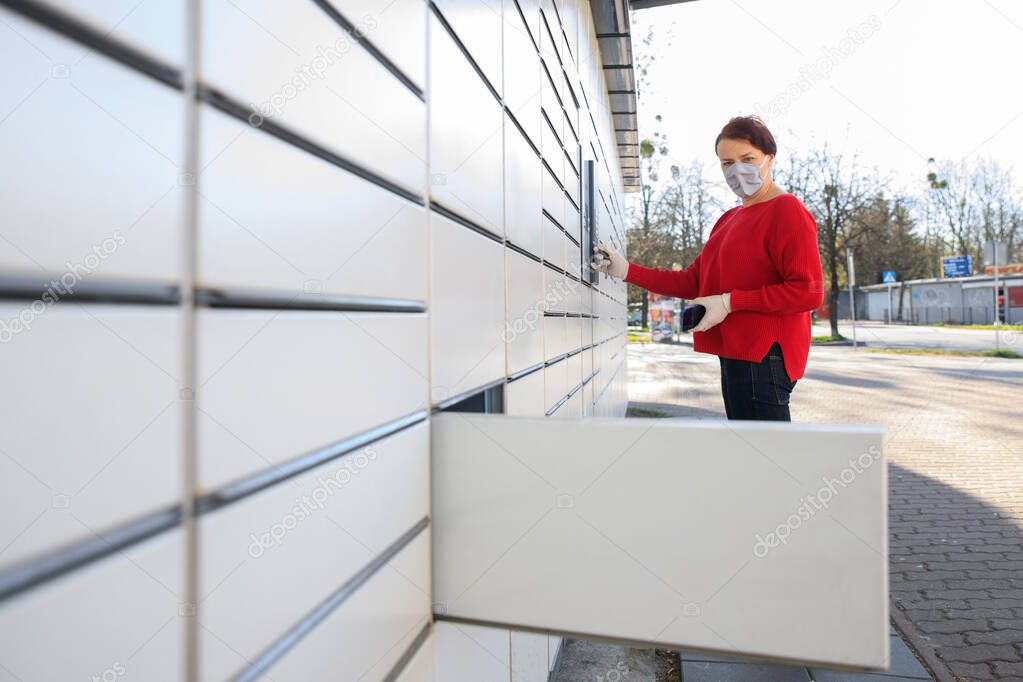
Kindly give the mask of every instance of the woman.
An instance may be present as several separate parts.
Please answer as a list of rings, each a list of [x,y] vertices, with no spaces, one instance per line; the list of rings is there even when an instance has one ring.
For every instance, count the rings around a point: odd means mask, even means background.
[[[716,222],[700,254],[687,269],[679,271],[648,268],[628,261],[605,245],[598,246],[608,257],[595,250],[594,268],[659,294],[688,299],[707,308],[702,321],[694,328],[694,351],[719,355],[722,392],[727,418],[791,421],[789,406],[791,392],[804,373],[810,345],[810,312],[823,304],[823,280],[815,220],[796,196],[782,191],[773,181],[771,172],[778,147],[766,125],[757,117],[735,117],[725,125],[714,144],[727,185],[741,198],[741,204],[725,212]]]

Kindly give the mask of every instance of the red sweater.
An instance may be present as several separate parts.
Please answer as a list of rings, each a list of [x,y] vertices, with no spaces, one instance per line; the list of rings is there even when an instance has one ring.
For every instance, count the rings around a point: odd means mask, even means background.
[[[701,252],[687,269],[680,271],[652,269],[631,262],[625,280],[655,293],[687,299],[730,292],[730,313],[721,323],[704,332],[694,332],[694,350],[734,359],[761,361],[775,340],[780,343],[788,376],[793,382],[804,375],[810,344],[810,312],[822,304],[824,290],[815,219],[792,193],[783,195],[745,207],[738,206],[727,211],[716,222]]]

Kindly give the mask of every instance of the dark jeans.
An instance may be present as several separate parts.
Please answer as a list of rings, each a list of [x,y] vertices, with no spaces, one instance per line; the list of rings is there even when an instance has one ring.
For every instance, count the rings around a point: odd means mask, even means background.
[[[785,369],[780,345],[776,341],[761,362],[739,360],[719,357],[721,372],[721,387],[727,418],[731,420],[752,420],[791,421],[789,406],[790,395],[797,382],[789,380]]]

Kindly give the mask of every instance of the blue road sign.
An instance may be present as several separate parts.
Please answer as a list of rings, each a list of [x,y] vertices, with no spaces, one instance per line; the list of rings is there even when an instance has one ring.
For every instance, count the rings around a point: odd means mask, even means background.
[[[943,277],[963,277],[973,275],[972,256],[967,255],[963,256],[947,257],[942,259],[943,271]]]
[[[883,271],[883,283],[896,283],[896,275],[894,271]]]

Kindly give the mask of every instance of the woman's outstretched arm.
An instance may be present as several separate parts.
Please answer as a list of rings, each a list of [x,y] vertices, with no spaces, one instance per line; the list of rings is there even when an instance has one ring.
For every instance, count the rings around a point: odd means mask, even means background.
[[[678,271],[667,269],[650,268],[630,262],[625,281],[658,294],[686,299],[692,299],[698,297],[698,292],[701,252],[687,269]]]

